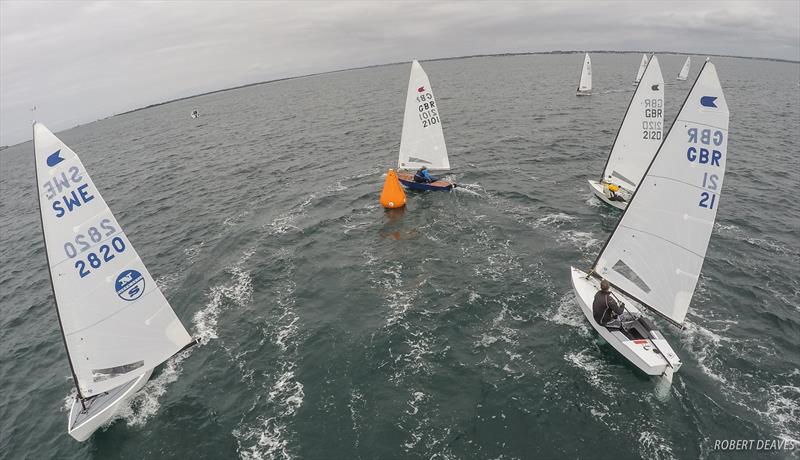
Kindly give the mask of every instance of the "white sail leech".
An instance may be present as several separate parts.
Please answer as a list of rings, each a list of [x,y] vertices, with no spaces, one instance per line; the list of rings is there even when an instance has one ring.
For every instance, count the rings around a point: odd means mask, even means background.
[[[679,325],[683,323],[699,277],[718,208],[726,164],[729,111],[713,62],[706,62],[669,132],[647,171],[633,198],[592,269],[615,286]]]
[[[634,84],[639,84],[646,68],[648,60],[647,54],[643,54],[643,56],[634,81]]]
[[[658,59],[654,55],[647,64],[641,81],[633,95],[613,145],[602,176],[605,183],[614,184],[630,192],[634,192],[663,139],[664,101],[664,82]]]
[[[581,73],[577,90],[577,95],[586,95],[591,93],[592,87],[592,74],[590,54],[586,53]]]
[[[412,170],[425,166],[431,170],[449,170],[450,167],[438,105],[436,103],[428,77],[416,59],[412,64],[407,95],[398,162],[398,170]]]
[[[45,127],[37,122],[34,126],[35,157],[42,224],[54,294],[66,345],[80,395],[85,398],[111,390],[150,371],[190,343],[192,339],[168,303],[100,194],[77,155]]]

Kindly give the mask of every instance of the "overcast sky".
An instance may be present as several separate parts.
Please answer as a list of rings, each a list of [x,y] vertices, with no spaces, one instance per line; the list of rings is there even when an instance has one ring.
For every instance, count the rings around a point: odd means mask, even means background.
[[[667,50],[700,54],[730,54],[800,60],[800,0],[684,2],[664,1],[620,2],[396,2],[374,1],[346,2],[194,2],[186,1],[136,2],[132,1],[48,2],[0,0],[0,145],[12,145],[31,138],[30,122],[34,116],[55,131],[149,104],[231,86],[289,76],[384,63],[464,55],[568,49]]]

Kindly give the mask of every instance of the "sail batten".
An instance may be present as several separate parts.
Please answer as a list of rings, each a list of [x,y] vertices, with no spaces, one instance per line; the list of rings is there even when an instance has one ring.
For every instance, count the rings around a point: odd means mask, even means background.
[[[78,157],[74,152],[41,124],[35,123],[34,128],[34,152],[40,213],[50,275],[61,330],[79,397],[85,398],[106,392],[137,378],[160,364],[191,342],[191,338],[172,309],[141,260]]]
[[[419,63],[415,60],[412,65],[407,94],[398,163],[398,169],[403,170],[415,169],[425,166],[431,170],[449,170],[450,166],[443,131],[440,111],[435,99],[429,79]]]
[[[729,111],[714,65],[708,61],[698,76],[668,133],[646,171],[643,178],[616,227],[596,259],[593,270],[617,288],[677,325],[683,323],[697,284],[708,246],[720,199],[726,164]]]

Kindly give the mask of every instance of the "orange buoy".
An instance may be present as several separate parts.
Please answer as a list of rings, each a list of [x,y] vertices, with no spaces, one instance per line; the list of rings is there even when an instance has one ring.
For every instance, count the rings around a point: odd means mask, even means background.
[[[389,168],[382,192],[380,196],[380,202],[384,208],[391,209],[402,208],[406,202],[406,196],[394,170]]]

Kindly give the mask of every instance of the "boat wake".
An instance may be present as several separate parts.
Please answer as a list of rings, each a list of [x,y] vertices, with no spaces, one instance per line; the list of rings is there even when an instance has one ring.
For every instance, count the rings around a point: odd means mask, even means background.
[[[275,370],[262,372],[266,379],[262,384],[264,393],[258,393],[250,409],[243,414],[239,423],[232,433],[237,442],[237,451],[242,459],[290,459],[294,456],[289,444],[294,434],[290,427],[290,423],[303,404],[305,396],[303,383],[298,380],[296,374],[298,367],[299,316],[296,311],[296,285],[293,279],[295,269],[291,251],[283,248],[275,253],[276,259],[273,265],[281,267],[279,279],[274,290],[271,294],[275,306],[270,317],[264,321],[262,344],[267,341],[279,350],[279,357]]]

